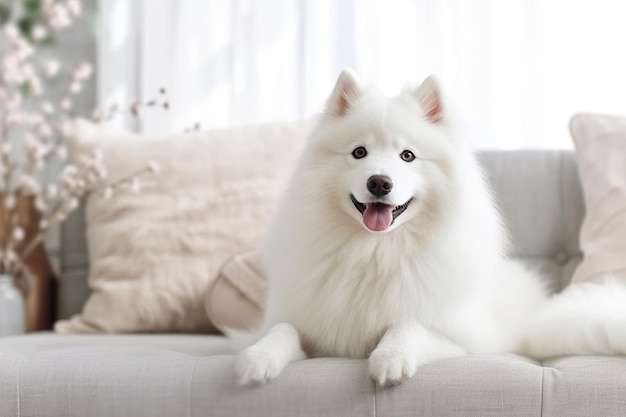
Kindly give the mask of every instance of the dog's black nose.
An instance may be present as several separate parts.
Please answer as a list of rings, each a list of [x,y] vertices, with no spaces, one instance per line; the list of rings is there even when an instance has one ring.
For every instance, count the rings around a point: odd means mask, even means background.
[[[367,183],[367,187],[370,192],[374,195],[378,197],[388,194],[392,190],[393,184],[390,178],[386,176],[382,175],[373,175],[368,179]]]

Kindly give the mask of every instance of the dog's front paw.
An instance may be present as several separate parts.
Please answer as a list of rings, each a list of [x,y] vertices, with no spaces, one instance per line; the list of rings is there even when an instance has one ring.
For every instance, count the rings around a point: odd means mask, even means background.
[[[397,384],[413,376],[417,369],[417,356],[413,353],[404,350],[386,349],[374,349],[368,360],[369,375],[381,386]]]
[[[254,383],[264,383],[277,377],[282,371],[286,364],[281,361],[279,357],[268,350],[257,348],[253,346],[243,351],[238,357],[236,362],[235,369],[238,378],[238,382],[242,385],[248,385]]]

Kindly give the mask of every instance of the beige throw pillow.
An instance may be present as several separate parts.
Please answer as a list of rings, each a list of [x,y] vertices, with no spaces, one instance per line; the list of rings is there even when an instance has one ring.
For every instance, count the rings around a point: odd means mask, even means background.
[[[271,124],[225,130],[156,136],[112,132],[84,121],[77,121],[75,136],[70,144],[70,153],[75,156],[84,151],[98,148],[102,150],[111,180],[126,174],[155,159],[161,168],[157,175],[143,177],[141,192],[120,194],[106,200],[94,194],[87,199],[86,213],[90,268],[89,284],[92,291],[81,314],[55,323],[55,330],[62,333],[79,332],[210,332],[215,330],[206,315],[204,303],[205,293],[225,262],[235,255],[256,248],[262,239],[278,194],[284,183],[309,130],[310,123]]]
[[[256,328],[261,322],[264,314],[268,287],[268,278],[263,256],[261,251],[253,251],[236,256],[224,264],[219,274],[207,292],[205,302],[206,311],[209,318],[216,328],[223,332],[228,329],[243,330],[250,330]]]
[[[624,248],[626,248],[626,117],[595,114],[578,114],[573,117],[570,124],[570,129],[576,148],[576,156],[585,200],[586,212],[580,235],[580,243],[584,256],[583,260],[575,272],[572,281],[574,283],[600,279],[609,273],[621,279],[626,279],[626,258]]]

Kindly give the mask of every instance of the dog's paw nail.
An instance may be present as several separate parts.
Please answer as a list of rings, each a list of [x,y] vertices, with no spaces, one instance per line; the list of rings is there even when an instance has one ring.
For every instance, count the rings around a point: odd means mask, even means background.
[[[264,383],[277,377],[283,369],[278,360],[272,353],[267,351],[249,348],[242,352],[237,359],[235,368],[239,384],[242,385],[248,385],[256,383]]]
[[[381,386],[385,386],[397,384],[413,376],[417,369],[417,364],[416,355],[398,350],[375,350],[371,355],[368,361],[369,375]]]

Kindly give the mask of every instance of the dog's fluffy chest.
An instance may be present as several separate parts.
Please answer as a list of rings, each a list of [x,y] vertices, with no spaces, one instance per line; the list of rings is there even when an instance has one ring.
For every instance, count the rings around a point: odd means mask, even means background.
[[[330,356],[367,357],[377,344],[389,325],[409,320],[415,320],[441,328],[447,316],[451,300],[449,294],[438,275],[447,275],[446,271],[434,270],[429,266],[429,260],[417,254],[397,258],[399,262],[385,262],[383,258],[389,255],[389,248],[368,251],[361,247],[348,248],[344,247],[331,257],[319,260],[317,267],[294,286],[284,288],[286,298],[295,301],[285,304],[289,310],[283,312],[287,320],[298,328],[305,348],[311,356]]]

